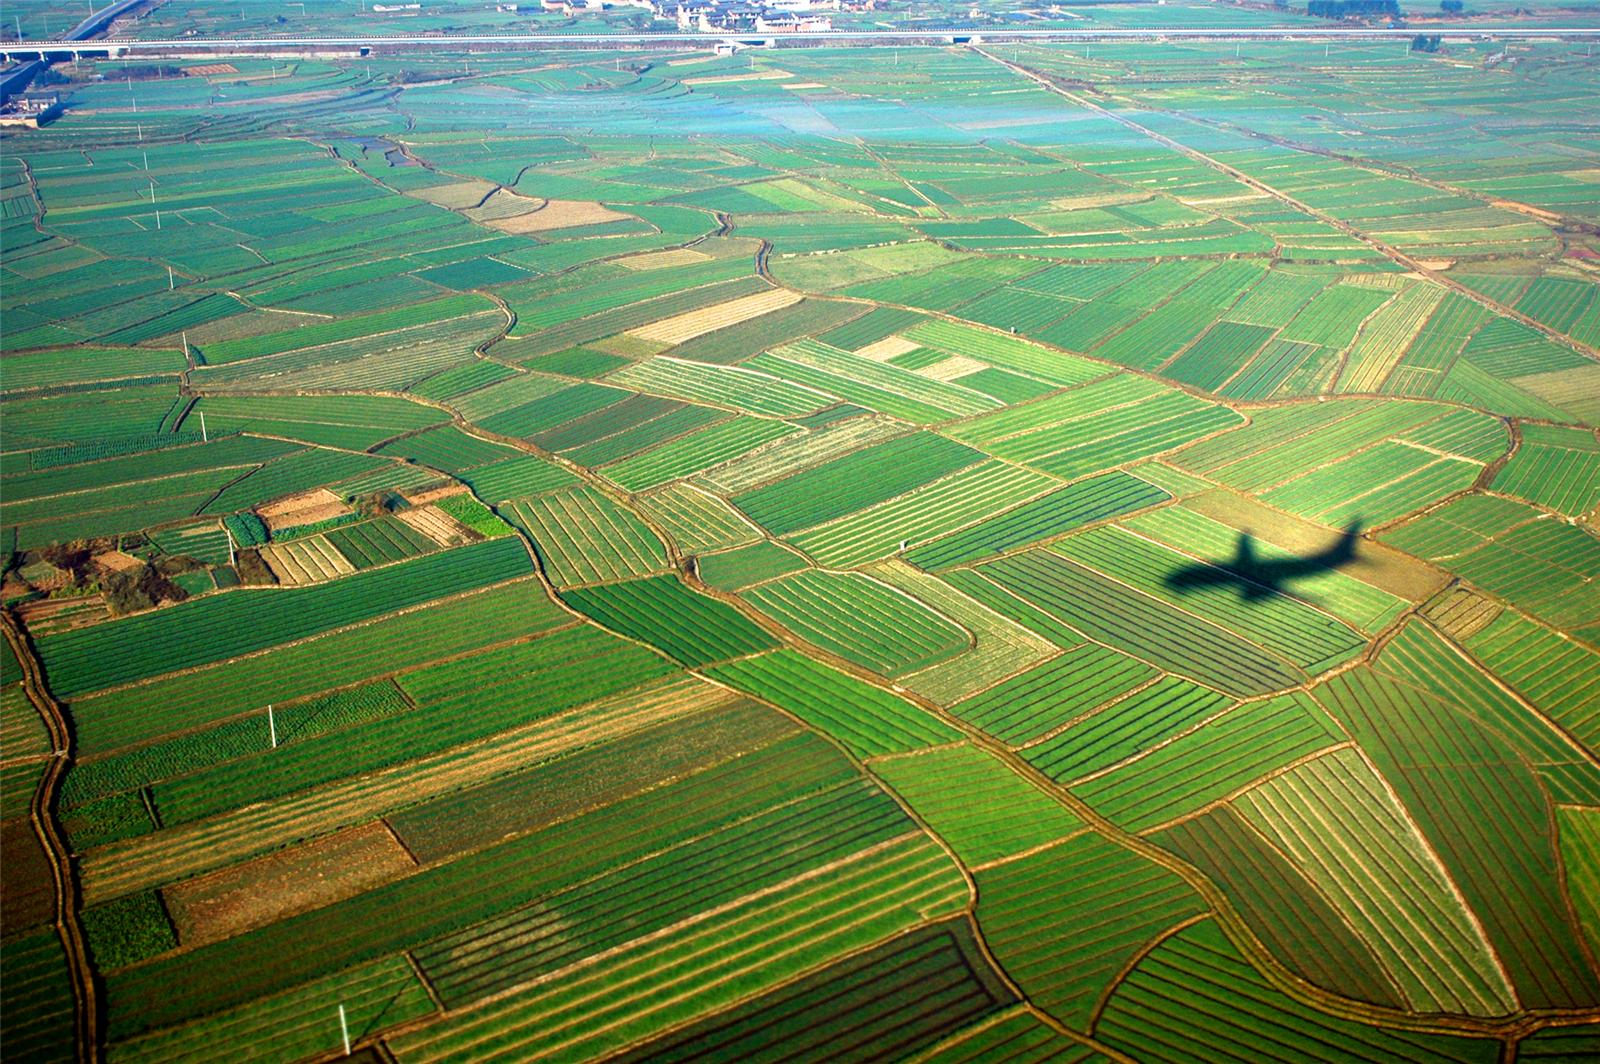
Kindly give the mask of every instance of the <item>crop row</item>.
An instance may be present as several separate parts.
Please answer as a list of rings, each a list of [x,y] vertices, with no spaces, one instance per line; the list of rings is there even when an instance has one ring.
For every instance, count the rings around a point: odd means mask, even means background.
[[[250,508],[267,501],[335,482],[380,468],[385,461],[376,457],[314,447],[276,459],[230,484],[202,509],[205,513],[222,514]]]
[[[404,559],[434,550],[438,545],[405,522],[390,515],[383,515],[376,519],[336,529],[324,534],[324,538],[331,544],[359,570]]]
[[[699,1017],[842,956],[884,940],[930,916],[946,914],[962,905],[968,892],[951,862],[930,840],[914,838],[837,863],[830,877],[798,878],[665,936],[636,941],[612,956],[606,965],[591,965],[393,1040],[395,1055],[403,1062],[458,1060],[499,1061],[598,1056]]]
[[[737,275],[750,268],[747,260],[731,258],[701,264],[737,274],[731,279],[697,287],[681,286],[668,294],[637,302],[617,302],[626,295],[611,284],[595,285],[596,296],[579,299],[545,300],[548,309],[530,311],[532,317],[521,317],[526,306],[513,299],[510,289],[504,292],[518,313],[518,342],[504,353],[523,361],[632,330],[663,318],[719,304],[739,297],[770,290],[767,281],[754,275]],[[540,317],[565,318],[560,324],[541,324]]]
[[[676,409],[565,452],[564,456],[581,465],[596,466],[619,460],[647,449],[728,419],[727,412],[712,408],[683,404]],[[654,398],[640,395],[639,399]]]
[[[469,590],[527,573],[528,558],[517,541],[502,538],[358,574],[336,582],[301,589],[239,590],[40,639],[39,651],[54,691],[71,698],[95,690],[244,654],[308,636],[429,600],[442,588]]]
[[[1183,505],[1154,510],[1126,521],[1126,528],[1157,540],[1174,550],[1206,560],[1202,563],[1245,580],[1258,580],[1262,574],[1232,559],[1242,532],[1238,528]],[[1362,632],[1375,634],[1409,606],[1408,601],[1336,569],[1300,575],[1284,592],[1313,604]],[[1297,557],[1294,551],[1258,537],[1252,547],[1254,561],[1267,566]],[[1232,611],[1225,610],[1217,616],[1246,620],[1256,606],[1237,603]],[[1343,645],[1350,638],[1331,628],[1325,630],[1335,644]]]
[[[803,558],[774,541],[762,539],[740,548],[716,552],[699,558],[696,563],[697,575],[710,586],[725,591],[738,591],[755,584],[805,568],[807,564]]]
[[[1074,563],[1053,552],[1037,550],[984,565],[982,572],[1002,587],[1095,639],[1171,670],[1243,697],[1296,685],[1302,675],[1282,659],[1226,629],[1161,600],[1135,590]]]
[[[204,469],[122,485],[115,485],[62,495],[10,501],[0,508],[0,523],[53,529],[81,522],[87,527],[96,520],[96,514],[132,510],[139,506],[171,500],[179,511],[191,513],[205,503],[202,497],[214,494],[230,482],[261,468],[247,465]],[[23,532],[38,539],[39,532]]]
[[[854,775],[847,761],[825,742],[811,735],[799,735],[754,753],[457,860],[448,862],[332,905],[267,926],[225,942],[199,947],[120,974],[107,983],[113,1038],[168,1025],[296,986],[351,965],[424,943],[704,832],[711,819],[733,821]],[[408,914],[404,922],[382,918],[397,911]]]
[[[1349,405],[1329,403],[1285,408],[1272,418],[1266,418],[1215,441],[1218,450],[1230,453],[1219,463],[1191,464],[1191,452],[1184,455],[1179,463],[1228,485],[1248,491],[1256,491],[1296,479],[1325,464],[1346,457],[1368,445],[1413,428],[1445,412],[1442,408],[1425,404],[1397,403]]]
[[[1250,400],[1268,398],[1311,358],[1318,357],[1324,349],[1307,344],[1283,340],[1273,340],[1229,381],[1217,389],[1217,394],[1233,398]]]
[[[417,961],[448,1006],[461,1006],[728,903],[915,830],[913,822],[880,790],[863,781],[813,795],[717,830],[594,880],[431,942],[416,951]],[[737,747],[720,751],[723,758],[737,755]]]
[[[976,446],[992,449],[1068,423],[1097,417],[1109,411],[1143,404],[1158,396],[1175,394],[1170,389],[1154,382],[1128,374],[1116,374],[1083,386],[1033,402],[980,416],[946,430],[949,435]]]
[[[1024,858],[978,872],[978,924],[997,959],[1033,1002],[1073,1028],[1085,1028],[1097,1002],[1116,976],[1152,937],[1183,919],[1203,911],[1204,903],[1179,876],[1097,835],[1085,833]],[[1061,890],[1061,884],[1074,884],[1070,891]]]
[[[109,1046],[106,1058],[116,1064],[159,1064],[189,1060],[209,1054],[222,1042],[281,1059],[296,1059],[335,1052],[341,1048],[340,1007],[352,1039],[363,1039],[388,1026],[415,1020],[436,1009],[423,984],[402,957],[388,957],[204,1019]]]
[[[1244,821],[1231,804],[1222,804],[1175,822],[1150,838],[1197,868],[1224,892],[1251,930],[1281,963],[1313,984],[1355,999],[1397,1008],[1403,1005],[1397,988],[1370,948],[1355,933],[1336,908],[1289,859]]]
[[[780,353],[791,350],[791,345],[760,354],[744,363],[746,367],[824,393],[837,396],[852,404],[915,424],[929,424],[945,420],[951,415],[946,409],[908,396],[904,390],[922,391],[922,386],[899,380],[903,390],[895,390],[864,381],[855,374],[828,370],[798,359],[786,357]],[[907,376],[926,381],[910,371],[901,371]],[[887,367],[886,372],[897,367]]]
[[[1524,444],[1495,478],[1494,489],[1526,499],[1575,518],[1600,506],[1600,447],[1590,433],[1529,425],[1524,427]]]
[[[59,804],[69,810],[88,801],[201,770],[228,760],[260,752],[269,730],[264,713],[230,720],[97,760],[76,762],[63,782]],[[280,745],[289,746],[332,731],[382,718],[409,708],[393,683],[383,680],[318,698],[279,706],[274,717]]]
[[[538,278],[501,293],[518,313],[519,336],[597,313],[636,304],[654,305],[650,301],[737,279],[753,280],[749,261],[736,257],[708,260],[669,270],[638,273],[619,269],[609,264],[593,264],[574,272]],[[656,320],[676,311],[668,310],[646,317],[636,325]]]
[[[462,700],[457,689],[441,692],[428,675],[439,667],[401,678],[401,685],[420,706],[416,711],[391,713],[273,749],[259,745],[245,756],[156,785],[151,791],[163,823],[169,826],[259,801],[286,795],[492,734],[498,729],[562,710],[657,676],[664,671],[652,655],[590,627],[576,627],[510,648],[517,660],[515,670],[495,676],[485,658],[514,656],[507,652],[490,651],[466,661],[479,666],[477,682],[495,682],[505,702],[458,717]],[[459,677],[464,668],[459,658],[448,671]]]
[[[731,606],[687,589],[676,577],[670,575],[567,591],[563,596],[571,605],[616,631],[655,646],[692,668],[757,652],[775,646],[772,638]]]
[[[1163,941],[1129,973],[1109,999],[1094,1033],[1108,1044],[1139,1059],[1202,1061],[1228,1058],[1287,1063],[1309,1059],[1377,1059],[1415,1064],[1490,1064],[1495,1058],[1497,1042],[1444,1035],[1397,1032],[1320,1012],[1283,994],[1246,962],[1210,920],[1185,929]]]
[[[1324,711],[1303,694],[1293,694],[1245,704],[1117,769],[1074,786],[1074,793],[1107,817],[1131,831],[1145,831],[1223,797],[1301,757],[1344,741],[1345,737]]]
[[[1496,1015],[1511,1007],[1511,988],[1471,915],[1461,904],[1446,873],[1384,783],[1355,751],[1341,750],[1317,758],[1248,791],[1234,803],[1243,817],[1313,882],[1371,951],[1412,1010]]]
[[[451,473],[456,473],[502,459],[515,456],[516,452],[508,448],[465,433],[453,425],[448,424],[414,435],[405,437],[384,446],[379,453],[389,456],[396,456]]]
[[[875,417],[853,416],[823,424],[803,433],[799,433],[777,440],[720,467],[701,478],[704,483],[724,494],[735,495],[853,451],[906,434],[905,427],[889,420]]]
[[[386,766],[354,775],[339,775],[337,744],[325,744],[297,760],[323,774],[322,785],[280,794],[275,802],[250,804],[140,838],[89,850],[83,859],[85,893],[91,899],[115,896],[153,885],[175,882],[315,836],[324,836],[506,772],[527,768],[558,755],[692,710],[712,708],[703,689],[692,692],[688,705],[683,686],[660,681],[670,670],[650,663],[642,651],[614,648],[608,661],[602,654],[519,675],[514,686],[529,690],[537,721],[529,725],[497,704],[486,721],[475,721],[465,711],[465,699],[445,700],[417,718],[425,724],[397,737],[423,751],[432,743],[450,743],[465,736],[466,743],[405,760],[405,751],[359,749],[362,760]],[[428,734],[427,718],[446,721],[438,736]],[[494,731],[496,744],[487,755],[480,739]],[[392,739],[405,728],[384,728]],[[282,777],[267,787],[282,787]]]
[[[1587,961],[1561,885],[1560,862],[1548,831],[1549,800],[1533,773],[1501,739],[1449,703],[1361,669],[1337,676],[1317,690],[1317,697],[1342,719],[1405,804],[1470,905],[1516,991],[1517,999],[1527,1005],[1562,1007],[1600,999],[1600,983]],[[1426,762],[1419,763],[1418,749],[1427,750]]]
[[[905,678],[907,687],[941,705],[949,705],[986,686],[1014,674],[1052,655],[1057,650],[1050,640],[1010,618],[985,606],[982,602],[938,578],[897,560],[879,564],[869,574],[944,615],[971,634],[972,645],[958,654]]]
[[[1503,679],[1593,750],[1600,742],[1600,654],[1568,639],[1561,634],[1508,612],[1465,642],[1495,675]]]
[[[393,332],[400,329],[441,322],[488,309],[487,301],[477,295],[457,295],[402,308],[291,329],[243,339],[208,345],[205,352],[207,363],[218,364],[239,361],[290,350],[298,350],[361,337]]]
[[[1129,474],[1115,471],[1083,480],[1001,513],[908,553],[908,561],[927,569],[947,568],[1020,547],[1042,537],[1058,535],[1086,524],[1162,502],[1171,497],[1167,492]]]
[[[364,450],[401,433],[425,428],[444,420],[446,414],[411,401],[377,396],[243,396],[211,395],[200,398],[185,420],[186,431],[199,430],[199,414],[204,412],[211,436],[227,431],[259,432],[354,450]]]
[[[1082,645],[957,704],[951,712],[1010,745],[1021,746],[1077,718],[1105,702],[1125,694],[1158,675],[1150,666],[1091,642]]]
[[[799,294],[783,289],[775,289],[741,297],[656,321],[631,331],[631,335],[651,341],[676,345],[699,336],[738,324],[797,303],[802,298]]]
[[[1222,582],[1185,587],[1177,583],[1180,573],[1195,564],[1185,556],[1115,526],[1106,526],[1069,537],[1052,547],[1053,551],[1243,636],[1314,674],[1365,644],[1358,633],[1320,611],[1281,593],[1241,601],[1236,588]]]
[[[973,940],[968,923],[948,921],[917,930],[815,972],[805,978],[639,1048],[624,1060],[771,1059],[785,1053],[805,1054],[805,1059],[902,1059],[1014,1002],[1012,992],[995,976]]]
[[[944,839],[968,866],[980,865],[1025,851],[1071,834],[1083,825],[1063,806],[1022,779],[994,757],[971,746],[963,745],[877,762],[873,769],[906,801],[937,835]]]
[[[916,488],[982,459],[980,452],[931,433],[915,433],[859,450],[794,474],[769,485],[733,497],[734,504],[759,523],[779,535],[812,526],[858,511]]]
[[[531,454],[499,461],[464,472],[461,477],[479,497],[493,504],[497,504],[511,498],[534,495],[578,482],[576,475],[547,460]]]
[[[667,554],[653,533],[631,513],[593,488],[583,486],[503,503],[504,512],[533,539],[545,569],[554,583],[564,586],[645,575],[667,568]]]
[[[814,661],[794,651],[786,649],[709,669],[710,676],[779,706],[836,739],[861,757],[906,751],[957,739],[958,733],[902,698]]]
[[[475,350],[495,337],[504,328],[504,316],[498,309],[371,336],[360,337],[306,350],[296,350],[235,363],[202,367],[194,371],[192,380],[216,390],[261,388],[342,391],[401,391],[448,368],[471,361]]]
[[[797,431],[789,423],[754,417],[738,417],[731,420],[718,423],[637,453],[603,468],[604,475],[629,491],[641,490],[687,476],[742,455],[765,443]]]
[[[632,364],[611,375],[608,380],[637,390],[715,406],[731,407],[751,413],[783,417],[810,413],[837,402],[835,397],[761,373],[735,366],[722,366],[665,357],[657,357]]]
[[[1176,734],[1198,726],[1234,704],[1226,696],[1177,677],[1166,677],[1099,710],[1043,741],[1024,750],[1025,759],[1056,780],[1067,782],[1104,770],[1141,753]]]
[[[232,436],[203,444],[197,439],[184,438],[176,442],[184,444],[92,461],[97,455],[85,454],[82,461],[73,464],[39,468],[35,472],[8,474],[6,480],[8,509],[30,499],[123,487],[141,481],[225,468],[240,468],[261,463],[297,449],[292,443],[241,436]],[[92,508],[95,497],[87,497],[86,508]],[[63,505],[74,505],[69,498]]]
[[[918,670],[957,653],[970,643],[967,632],[911,597],[857,573],[840,574],[807,569],[745,591],[744,598],[809,642],[885,676],[898,676]]]
[[[641,498],[638,503],[663,527],[682,553],[693,554],[748,543],[761,537],[759,531],[725,501],[687,483],[670,484]]]
[[[971,415],[996,408],[999,404],[991,398],[958,385],[838,349],[814,340],[802,340],[774,350],[773,354],[782,360],[855,381],[883,392],[941,409],[952,415]]]
[[[1162,371],[1165,376],[1213,392],[1235,375],[1267,341],[1273,331],[1269,328],[1220,320]]]
[[[897,544],[926,541],[1020,503],[1057,485],[1053,478],[1019,467],[997,462],[986,462],[956,473],[902,495],[792,536],[792,542],[825,565],[849,567],[896,553]]]
[[[617,692],[651,675],[638,675],[604,683],[604,689],[625,712],[592,712],[606,724],[569,737],[564,755],[476,781],[463,789],[440,795],[389,817],[396,834],[421,863],[429,864],[451,859],[568,818],[596,805],[613,803],[658,785],[663,780],[700,772],[783,741],[800,730],[792,720],[730,692],[704,691],[702,701],[667,700],[664,713],[636,713]],[[595,662],[597,666],[630,664],[622,654],[615,663]],[[580,676],[594,691],[599,680]],[[604,701],[591,710],[606,709]]]
[[[1385,380],[1425,325],[1427,320],[1447,294],[1443,288],[1429,283],[1417,283],[1405,289],[1363,323],[1360,334],[1350,348],[1345,369],[1338,379],[1338,390],[1342,392],[1373,392]]]

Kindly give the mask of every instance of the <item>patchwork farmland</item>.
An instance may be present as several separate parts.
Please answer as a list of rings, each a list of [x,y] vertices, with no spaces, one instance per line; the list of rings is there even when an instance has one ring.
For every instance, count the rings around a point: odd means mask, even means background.
[[[412,19],[437,47],[366,55],[85,58],[52,66],[64,110],[47,123],[0,132],[0,847],[0,1057],[22,1061],[334,1060],[1543,1061],[1600,1056],[1600,167],[1594,160],[1600,62],[1571,40],[931,42],[898,48],[528,47],[469,53],[444,35],[482,24],[583,27],[576,15],[437,2],[417,12],[300,13],[308,27]],[[1214,4],[1074,8],[1093,27],[1199,24]],[[220,30],[219,13],[172,0],[139,16],[151,38]],[[36,38],[65,9],[23,3],[14,32]],[[1214,13],[1231,26],[1316,16],[1243,7]],[[1474,26],[1540,17],[1485,3]],[[246,0],[240,25],[272,28],[265,0]],[[927,13],[902,4],[840,25]],[[992,11],[1055,25],[1067,13]]]

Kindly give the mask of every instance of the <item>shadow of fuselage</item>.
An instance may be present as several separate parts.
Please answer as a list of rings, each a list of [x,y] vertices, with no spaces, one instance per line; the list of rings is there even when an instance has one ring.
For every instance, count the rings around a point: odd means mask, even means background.
[[[1284,585],[1297,579],[1339,568],[1353,560],[1361,525],[1358,519],[1346,527],[1333,545],[1315,554],[1297,558],[1264,560],[1256,556],[1252,538],[1248,532],[1241,533],[1234,559],[1188,566],[1170,573],[1165,580],[1167,585],[1181,592],[1217,585],[1234,585],[1242,599],[1253,600],[1284,592]]]

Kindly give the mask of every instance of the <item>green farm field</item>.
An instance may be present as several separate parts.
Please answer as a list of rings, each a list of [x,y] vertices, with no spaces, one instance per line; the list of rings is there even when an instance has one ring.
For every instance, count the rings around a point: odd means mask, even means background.
[[[677,23],[641,6],[562,10],[436,0],[417,6],[163,3],[115,24],[111,36],[425,34],[428,48],[64,59],[45,78],[65,107],[37,128],[0,128],[0,1049],[5,1061],[703,1061],[1534,1062],[1600,1055],[1600,63],[1579,39],[1490,39],[1496,24],[1584,25],[1590,5],[1404,10],[1420,39],[1123,39],[720,48],[607,40],[462,50],[451,34],[616,33]],[[1303,8],[1149,3],[967,11],[923,1],[830,13],[837,26],[1327,27]],[[83,14],[25,0],[4,33],[37,41]]]

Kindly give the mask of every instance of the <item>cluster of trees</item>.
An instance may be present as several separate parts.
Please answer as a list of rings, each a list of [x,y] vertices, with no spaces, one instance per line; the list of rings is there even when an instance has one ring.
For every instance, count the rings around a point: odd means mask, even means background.
[[[1437,52],[1441,43],[1441,37],[1437,35],[1428,36],[1428,35],[1419,34],[1413,37],[1411,44],[1411,52],[1426,52],[1430,53]]]
[[[177,66],[158,64],[118,67],[109,67],[101,68],[100,72],[107,81],[131,81],[135,82],[181,78],[186,76],[184,68]]]
[[[1332,19],[1343,19],[1353,17],[1384,17],[1398,19],[1401,15],[1397,0],[1308,0],[1307,15]],[[1454,15],[1464,12],[1465,0],[1440,0],[1439,9],[1446,14]],[[1278,7],[1287,6],[1287,0],[1273,0]]]
[[[1309,0],[1307,10],[1310,16],[1337,19],[1353,17],[1401,17],[1397,0]]]

